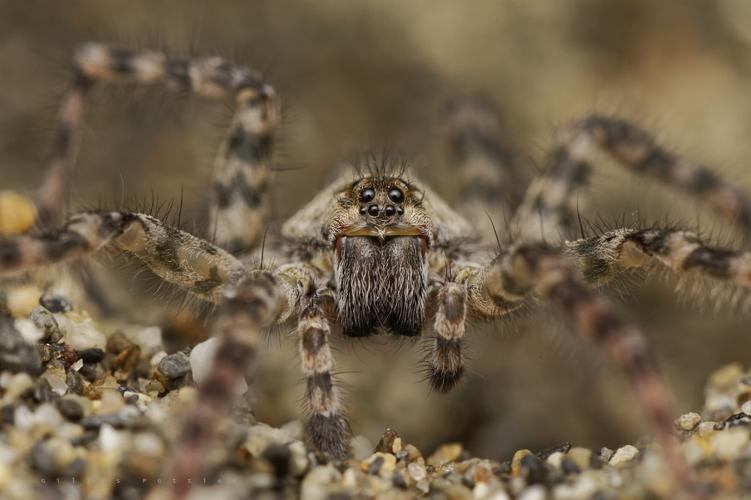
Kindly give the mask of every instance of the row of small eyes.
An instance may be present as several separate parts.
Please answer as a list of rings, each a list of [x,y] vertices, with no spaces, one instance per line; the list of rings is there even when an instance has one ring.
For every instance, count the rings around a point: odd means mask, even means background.
[[[395,187],[389,188],[388,195],[389,199],[394,203],[402,203],[404,200],[404,194],[401,189]],[[365,203],[372,201],[375,197],[375,190],[372,188],[366,188],[361,191],[360,196],[360,202]]]

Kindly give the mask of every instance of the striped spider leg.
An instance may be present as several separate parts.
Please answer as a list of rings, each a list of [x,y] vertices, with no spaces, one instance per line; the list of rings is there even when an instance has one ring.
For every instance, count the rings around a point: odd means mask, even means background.
[[[159,85],[209,98],[234,98],[235,115],[215,161],[209,233],[215,235],[216,243],[231,252],[247,251],[259,244],[263,236],[270,207],[268,192],[271,180],[270,160],[274,134],[278,120],[278,102],[274,90],[257,72],[231,63],[219,57],[188,59],[148,50],[136,51],[94,43],[79,46],[72,59],[73,82],[62,103],[57,131],[48,172],[39,190],[37,201],[39,221],[44,227],[51,227],[60,222],[70,188],[70,181],[80,143],[84,97],[93,85]]]

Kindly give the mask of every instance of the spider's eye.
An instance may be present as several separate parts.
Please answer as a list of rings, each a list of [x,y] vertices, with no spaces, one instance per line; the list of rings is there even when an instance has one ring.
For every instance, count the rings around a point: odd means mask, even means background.
[[[360,201],[364,203],[366,203],[372,201],[375,197],[375,191],[371,188],[367,188],[363,190],[362,190],[360,194]]]
[[[388,193],[389,198],[392,202],[397,203],[402,203],[404,200],[404,195],[402,191],[400,189],[396,188],[391,188]]]

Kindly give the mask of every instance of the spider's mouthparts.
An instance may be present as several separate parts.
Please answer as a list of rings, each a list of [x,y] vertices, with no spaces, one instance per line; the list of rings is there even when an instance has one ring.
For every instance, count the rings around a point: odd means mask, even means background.
[[[420,243],[421,252],[421,256],[425,258],[428,246],[427,238],[423,234],[415,235],[398,235],[383,233],[375,235],[363,235],[359,234],[355,235],[348,234],[338,236],[335,241],[335,251],[337,259],[341,259],[343,249],[347,238],[350,237],[369,238],[376,239],[381,244],[385,243],[389,238],[410,237],[418,239]]]
[[[425,313],[428,269],[425,253],[425,239],[419,235],[388,237],[381,241],[374,237],[341,235],[336,240],[335,277],[338,292],[337,307],[344,336],[368,336],[380,331],[398,335],[413,336],[420,333]]]
[[[416,237],[420,239],[422,256],[424,257],[427,251],[428,245],[428,239],[421,227],[404,225],[386,226],[358,225],[360,226],[351,226],[343,231],[336,237],[335,244],[336,257],[340,258],[347,237],[357,237],[372,238],[377,240],[382,244],[391,238],[406,237]]]

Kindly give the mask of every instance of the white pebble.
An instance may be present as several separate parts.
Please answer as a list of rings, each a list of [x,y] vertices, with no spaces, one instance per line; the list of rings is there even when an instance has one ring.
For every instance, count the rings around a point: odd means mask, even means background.
[[[144,327],[136,330],[126,330],[124,333],[130,340],[141,347],[145,355],[149,356],[163,349],[162,332],[160,328],[155,326]]]
[[[716,422],[710,421],[699,423],[698,428],[698,435],[701,437],[707,437],[716,432],[715,428]]]
[[[611,466],[616,467],[621,464],[629,462],[637,457],[639,452],[637,448],[631,445],[627,445],[618,449],[610,460],[609,463]]]
[[[681,415],[675,422],[676,426],[680,429],[684,431],[692,431],[698,426],[701,421],[701,416],[695,412],[692,412]]]
[[[535,485],[530,487],[525,490],[519,495],[518,500],[546,500],[547,497],[545,488],[540,485]]]
[[[150,364],[155,367],[158,365],[161,360],[167,356],[167,353],[164,351],[160,351],[155,354],[154,354],[150,360]]]
[[[426,469],[421,465],[415,462],[414,462],[407,465],[407,470],[411,478],[416,481],[420,481],[426,477]]]
[[[565,456],[563,452],[558,451],[551,454],[547,457],[546,462],[556,468],[561,468],[562,461]]]
[[[67,392],[68,388],[66,381],[66,374],[63,368],[57,367],[50,367],[40,376],[48,381],[53,392],[61,396]]]
[[[37,327],[30,319],[18,319],[13,323],[16,329],[27,343],[31,344],[35,344],[44,337],[44,332]]]
[[[744,413],[748,415],[751,415],[751,401],[747,401],[742,405],[741,410]]]
[[[99,433],[98,442],[100,449],[105,452],[109,452],[119,450],[124,440],[120,433],[111,426],[107,424],[102,425]]]
[[[33,386],[33,382],[30,376],[26,373],[22,372],[17,374],[11,375],[8,373],[9,376],[7,381],[2,385],[5,389],[5,393],[0,402],[4,405],[13,402],[15,399]]]
[[[735,427],[716,433],[713,437],[713,442],[717,456],[721,459],[728,460],[733,460],[740,457],[742,452],[749,442],[749,430],[742,427]]]
[[[106,346],[106,336],[97,330],[90,321],[86,321],[78,323],[68,320],[67,324],[63,321],[60,325],[65,331],[65,343],[77,350],[83,350],[97,347],[104,349]]]

